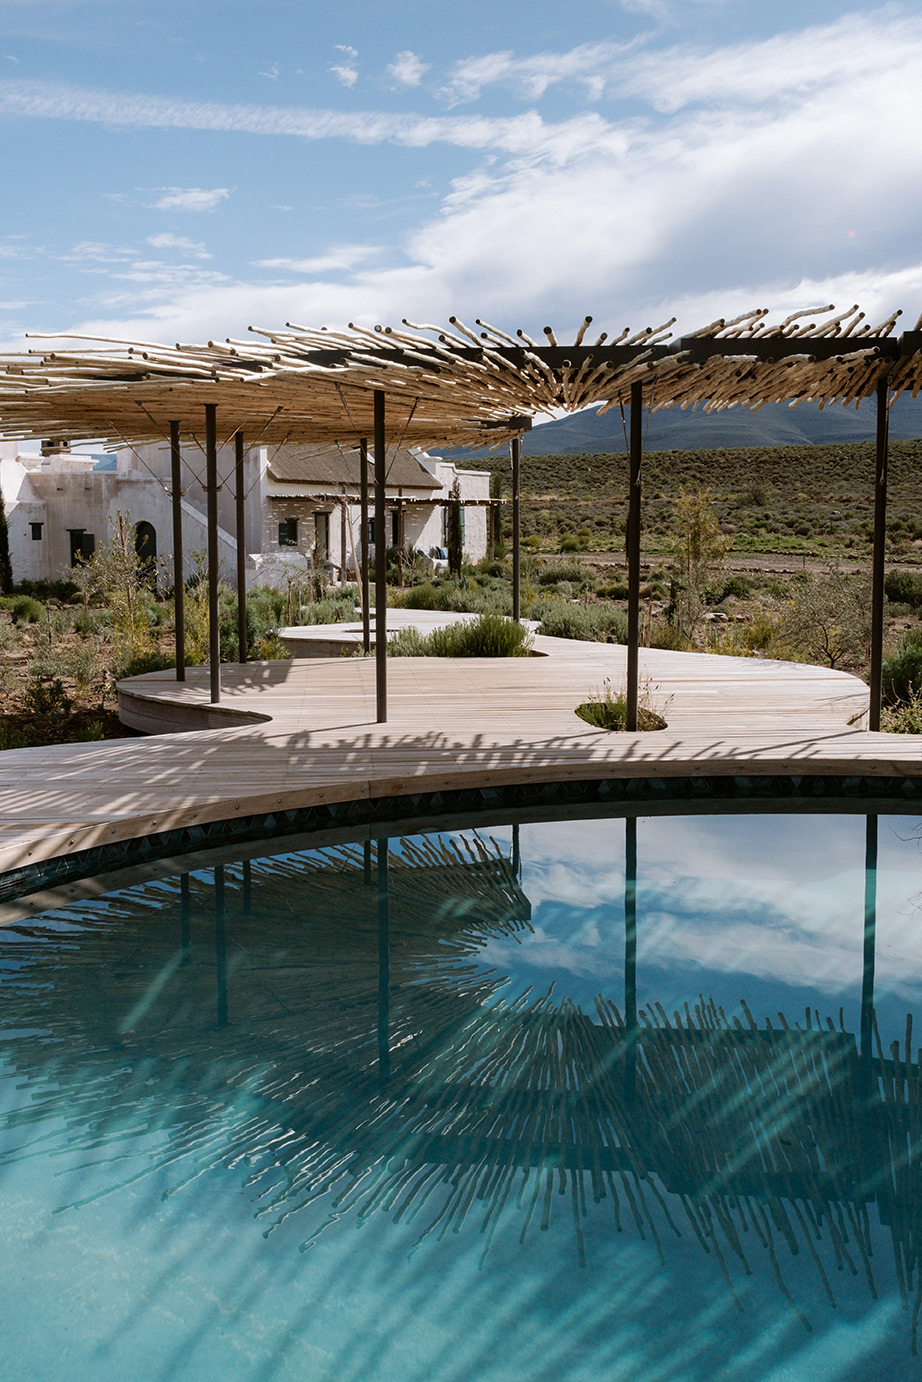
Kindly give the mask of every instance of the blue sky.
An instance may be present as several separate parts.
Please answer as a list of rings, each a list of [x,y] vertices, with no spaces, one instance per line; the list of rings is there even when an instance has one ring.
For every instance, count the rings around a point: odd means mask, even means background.
[[[684,329],[749,308],[860,303],[875,319],[902,305],[908,327],[922,311],[922,12],[917,4],[861,5],[754,0],[504,0],[295,3],[291,0],[2,0],[0,58],[4,209],[0,242],[0,342],[20,348],[24,332],[81,330],[170,342],[244,335],[248,324],[444,321],[450,313],[535,332],[548,322],[565,336],[587,312],[608,331],[656,324],[676,312]]]

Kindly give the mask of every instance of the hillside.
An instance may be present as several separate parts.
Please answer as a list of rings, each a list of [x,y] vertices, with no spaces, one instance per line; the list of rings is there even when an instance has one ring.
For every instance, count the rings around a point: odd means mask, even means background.
[[[644,461],[644,511],[645,548],[656,551],[668,529],[673,501],[682,490],[708,490],[725,531],[733,536],[735,550],[861,556],[869,551],[874,495],[874,446],[869,442],[839,445],[707,449],[692,451],[647,451]],[[616,454],[580,453],[561,456],[525,454],[522,461],[523,536],[554,551],[564,536],[579,536],[580,545],[597,551],[622,551],[626,511],[627,459],[623,450]],[[888,517],[890,551],[905,560],[922,559],[922,441],[896,441],[891,444]],[[509,458],[504,452],[488,460],[471,460],[470,465],[499,473],[504,495],[509,496]]]
[[[874,438],[876,425],[876,405],[866,401],[859,409],[836,406],[822,411],[810,404],[792,408],[784,404],[772,404],[758,410],[734,409],[712,414],[672,408],[645,417],[645,446],[654,451],[726,448],[845,444]],[[621,452],[626,446],[620,409],[602,415],[594,408],[534,427],[524,440],[524,451],[530,455]],[[892,440],[922,439],[922,401],[902,396],[891,409],[890,432]],[[460,458],[485,457],[492,454],[486,450],[475,452],[455,451],[446,454]]]

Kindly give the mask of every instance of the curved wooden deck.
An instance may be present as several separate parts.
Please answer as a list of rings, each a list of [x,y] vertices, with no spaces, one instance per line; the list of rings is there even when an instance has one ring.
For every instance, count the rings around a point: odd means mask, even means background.
[[[642,649],[642,674],[650,683],[653,704],[669,719],[666,731],[628,735],[596,731],[574,715],[574,707],[608,679],[616,689],[624,678],[625,648],[538,638],[539,657],[503,660],[393,659],[389,665],[389,722],[376,725],[373,659],[335,658],[224,666],[222,706],[208,705],[208,668],[191,669],[184,685],[164,671],[121,683],[120,706],[125,722],[155,732],[151,738],[11,751],[0,754],[0,872],[107,843],[190,825],[323,802],[401,795],[464,786],[604,777],[800,773],[922,776],[922,736],[873,735],[855,726],[867,705],[867,687],[852,676],[797,664]]]

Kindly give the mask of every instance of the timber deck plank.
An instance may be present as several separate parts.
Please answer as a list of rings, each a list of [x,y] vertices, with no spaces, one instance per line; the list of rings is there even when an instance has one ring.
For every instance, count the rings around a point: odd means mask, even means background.
[[[89,847],[104,840],[124,840],[171,828],[317,802],[403,794],[428,788],[608,776],[696,776],[776,772],[922,776],[922,736],[870,734],[851,723],[867,709],[867,686],[846,674],[796,664],[642,649],[641,674],[669,728],[630,736],[596,730],[574,715],[575,706],[609,682],[617,690],[625,674],[625,648],[536,638],[538,657],[518,659],[391,659],[388,664],[388,723],[376,724],[374,659],[330,658],[223,666],[222,707],[215,713],[208,703],[208,669],[190,668],[184,684],[161,672],[121,683],[120,698],[128,724],[154,713],[175,732],[119,741],[6,751],[0,757],[0,871]],[[228,715],[260,717],[227,724]]]

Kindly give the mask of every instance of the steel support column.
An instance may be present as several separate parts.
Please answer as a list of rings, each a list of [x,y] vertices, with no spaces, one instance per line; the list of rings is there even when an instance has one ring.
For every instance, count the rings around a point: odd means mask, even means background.
[[[219,551],[218,545],[217,498],[218,479],[217,463],[216,404],[206,404],[206,479],[209,633],[210,687],[210,703],[218,703],[220,699],[220,640],[218,582]]]
[[[638,382],[631,385],[628,519],[626,539],[628,578],[627,667],[626,680],[626,730],[636,731],[638,726],[640,577],[641,487],[641,470],[643,443],[642,420],[643,386]]]
[[[386,429],[385,392],[375,389],[374,394],[375,539],[375,650],[376,672],[376,718],[378,723],[387,722],[387,636],[386,619],[387,597],[386,568]]]
[[[173,546],[173,573],[176,677],[177,681],[185,681],[184,570],[183,557],[180,423],[172,420],[169,424],[171,463],[171,495]]]
[[[512,616],[517,622],[521,617],[520,585],[521,577],[521,557],[520,488],[521,436],[511,439],[510,446],[512,469]]]
[[[367,438],[361,438],[359,443],[360,461],[360,512],[361,534],[360,552],[361,580],[361,597],[363,636],[363,649],[367,656],[370,651],[370,614],[369,610],[370,592],[368,551],[369,543],[369,494],[368,471],[368,445]]]
[[[877,407],[874,530],[873,539],[869,717],[868,728],[874,731],[880,730],[885,594],[886,526],[888,453],[889,382],[886,377],[878,381],[876,397]]]
[[[237,431],[235,435],[235,518],[238,654],[238,660],[241,664],[247,661],[246,563],[245,515],[244,468],[244,439],[242,431]]]

